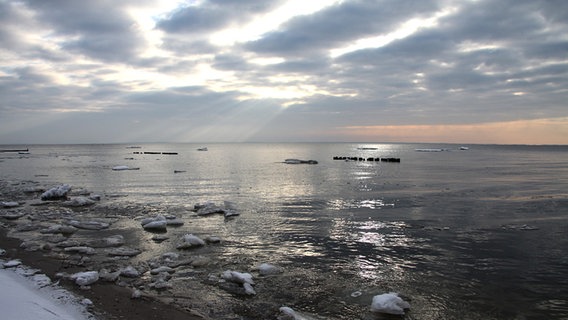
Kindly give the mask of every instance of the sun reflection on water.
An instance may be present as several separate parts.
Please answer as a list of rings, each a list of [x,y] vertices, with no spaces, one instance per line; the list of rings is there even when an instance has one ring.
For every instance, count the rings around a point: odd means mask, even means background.
[[[346,243],[350,246],[352,254],[356,254],[353,258],[351,267],[361,279],[366,279],[376,281],[391,281],[405,279],[407,270],[416,268],[415,258],[419,258],[421,239],[414,239],[405,233],[406,226],[404,222],[396,221],[392,222],[367,220],[368,221],[355,221],[345,218],[338,218],[333,220],[330,230],[330,238],[336,241]]]
[[[382,199],[362,199],[364,200],[356,199],[336,199],[328,201],[328,207],[334,210],[357,209],[363,208],[374,209],[380,209],[390,207],[394,207],[394,203],[386,202]]]

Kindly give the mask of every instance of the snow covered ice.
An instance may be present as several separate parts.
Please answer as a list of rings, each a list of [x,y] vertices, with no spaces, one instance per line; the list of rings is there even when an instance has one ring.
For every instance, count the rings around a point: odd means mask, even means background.
[[[405,313],[404,309],[410,309],[410,304],[399,297],[397,293],[384,293],[386,294],[377,295],[373,297],[371,307],[372,312],[380,313],[384,313],[398,315],[404,315]]]
[[[19,267],[16,269],[0,269],[0,283],[2,284],[0,292],[0,307],[2,319],[35,320],[81,320],[94,319],[94,317],[87,312],[86,305],[80,303],[80,299],[69,292],[55,285],[51,284],[51,280],[46,276],[42,274],[36,274],[35,271]]]

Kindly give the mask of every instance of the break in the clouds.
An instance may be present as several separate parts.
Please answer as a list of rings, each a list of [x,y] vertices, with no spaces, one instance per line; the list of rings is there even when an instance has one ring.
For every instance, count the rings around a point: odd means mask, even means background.
[[[0,143],[140,142],[147,141],[197,142],[220,141],[429,141],[475,143],[568,143],[568,2],[547,0],[412,0],[342,1],[322,0],[171,1],[149,0],[140,1],[0,0]]]

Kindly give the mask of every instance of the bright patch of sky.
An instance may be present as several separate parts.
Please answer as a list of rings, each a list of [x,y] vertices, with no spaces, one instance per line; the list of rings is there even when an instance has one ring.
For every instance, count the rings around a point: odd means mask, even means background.
[[[348,53],[364,49],[373,48],[380,48],[396,40],[403,39],[415,33],[421,29],[435,27],[440,19],[454,13],[457,9],[453,7],[451,8],[445,8],[441,11],[435,13],[432,17],[426,18],[417,18],[411,19],[403,23],[394,30],[388,33],[372,37],[368,37],[356,40],[356,41],[344,47],[330,50],[330,56],[334,58]]]
[[[286,2],[281,6],[274,10],[256,18],[244,26],[227,28],[212,35],[211,40],[213,44],[224,46],[232,45],[236,42],[244,42],[256,40],[266,33],[279,28],[281,24],[295,17],[303,15],[308,15],[321,10],[327,7],[342,2],[339,0],[291,0]]]

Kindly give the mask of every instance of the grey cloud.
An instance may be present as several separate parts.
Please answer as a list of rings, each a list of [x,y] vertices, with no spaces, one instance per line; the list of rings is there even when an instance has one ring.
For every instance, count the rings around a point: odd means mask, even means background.
[[[133,21],[123,9],[129,3],[110,1],[87,1],[57,0],[47,1],[27,0],[29,8],[36,12],[39,20],[55,30],[57,35],[70,37],[62,43],[62,47],[68,51],[85,55],[95,59],[114,61],[129,61],[144,44],[143,39],[137,32]]]
[[[226,54],[219,54],[221,55],[216,55],[212,64],[213,67],[220,70],[225,70],[244,71],[248,70],[252,68],[248,62],[243,58],[239,56],[231,54],[232,55]]]
[[[296,73],[294,72],[308,73],[316,75],[322,72],[329,72],[331,60],[326,57],[321,57],[317,59],[304,58],[306,59],[299,58],[297,59],[289,59],[284,62],[272,65],[267,66],[266,69],[271,71],[278,72],[287,72]]]
[[[168,17],[158,22],[157,28],[170,33],[182,33],[186,34],[199,33],[207,31],[217,30],[235,23],[243,23],[250,19],[253,15],[265,12],[281,3],[282,1],[245,0],[241,1],[214,0],[209,0],[198,6],[187,6],[179,8]]]
[[[247,44],[246,49],[259,53],[265,53],[302,56],[324,50],[329,50],[338,46],[347,45],[351,41],[366,37],[375,36],[393,31],[404,21],[421,16],[425,16],[439,9],[437,2],[429,1],[404,0],[395,2],[389,1],[347,1],[311,15],[297,17],[283,26],[281,30],[269,33],[262,38]]]

